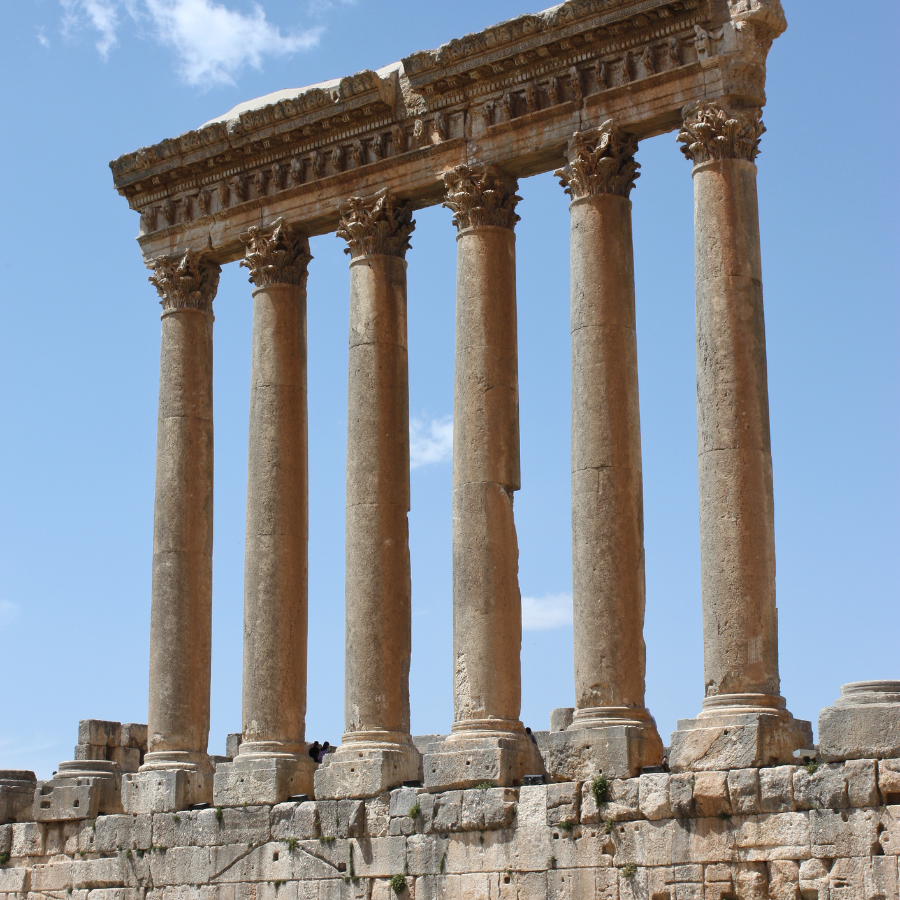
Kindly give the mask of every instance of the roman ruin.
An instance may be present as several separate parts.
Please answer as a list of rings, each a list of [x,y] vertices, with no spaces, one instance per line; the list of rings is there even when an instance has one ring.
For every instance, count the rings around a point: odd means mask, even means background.
[[[74,755],[46,783],[23,771],[0,771],[0,900],[388,900],[473,900],[897,898],[900,849],[900,681],[850,683],[820,716],[817,748],[810,723],[792,717],[779,682],[772,468],[755,161],[762,137],[767,53],[787,25],[779,0],[569,0],[372,71],[259,98],[176,138],[125,155],[111,163],[115,188],[140,215],[139,245],[162,307],[148,725],[83,720]],[[640,140],[675,132],[694,189],[698,454],[705,690],[665,747],[645,700],[643,499],[631,210]],[[572,505],[575,698],[572,707],[551,712],[551,731],[529,735],[521,724],[521,610],[513,495],[520,488],[516,311],[516,229],[519,178],[554,171],[571,215]],[[411,589],[408,526],[410,491],[406,260],[416,209],[440,203],[450,209],[457,249],[453,494],[454,719],[445,736],[413,737],[410,726]],[[306,750],[308,463],[306,310],[311,237],[334,232],[347,243],[350,307],[347,449],[345,731],[338,751],[316,764]],[[249,271],[253,321],[246,534],[242,726],[221,758],[209,754],[213,520],[213,308],[222,265],[237,262]]]

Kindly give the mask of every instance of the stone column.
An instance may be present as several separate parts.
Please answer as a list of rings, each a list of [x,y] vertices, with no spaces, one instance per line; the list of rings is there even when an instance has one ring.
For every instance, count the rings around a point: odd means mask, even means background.
[[[342,206],[337,236],[347,240],[351,263],[346,519],[345,731],[340,748],[316,771],[316,798],[374,797],[407,781],[421,780],[421,758],[410,737],[409,673],[411,649],[411,585],[408,524],[410,497],[406,253],[414,226],[411,207],[384,191],[370,198],[354,197]]]
[[[758,108],[727,110],[709,100],[686,107],[679,140],[694,169],[698,435],[705,700],[697,720],[681,720],[671,742],[673,769],[721,769],[762,766],[792,761],[792,751],[812,744],[810,723],[793,720],[780,694],[775,589],[774,510],[755,158],[763,128]]]
[[[306,273],[311,256],[307,236],[279,219],[267,227],[253,227],[240,236],[249,250],[241,265],[250,269],[254,303],[249,439],[245,575],[242,743],[233,763],[218,765],[215,778],[216,805],[276,804],[295,794],[312,794],[315,765],[305,746],[308,580],[308,467],[306,359]]]
[[[566,730],[551,735],[548,768],[560,781],[589,780],[601,771],[609,778],[637,776],[643,766],[659,765],[664,751],[654,721],[645,707],[645,646],[643,636],[645,596],[642,477],[630,192],[638,175],[637,140],[609,121],[595,130],[575,134],[569,144],[569,165],[555,173],[571,198],[572,494],[574,641],[576,703],[573,721]]]
[[[212,768],[207,753],[210,711],[213,507],[212,307],[221,268],[201,254],[189,252],[156,260],[150,281],[161,296],[162,328],[151,612],[148,750],[139,773],[126,776],[123,786],[123,805],[126,812],[170,811],[212,799]]]
[[[448,741],[430,747],[424,759],[425,784],[432,789],[467,787],[486,780],[506,786],[520,781],[524,775],[543,772],[542,762],[519,719],[521,699],[521,601],[518,583],[518,547],[513,515],[513,494],[520,487],[515,272],[516,181],[496,168],[484,166],[459,166],[444,175],[446,206],[452,210],[458,231],[453,480],[453,605],[455,718]]]

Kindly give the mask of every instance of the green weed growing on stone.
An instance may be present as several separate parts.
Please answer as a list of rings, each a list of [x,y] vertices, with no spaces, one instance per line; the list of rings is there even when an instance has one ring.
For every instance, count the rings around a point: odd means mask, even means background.
[[[549,868],[554,869],[556,868],[557,859],[552,854],[549,860]]]
[[[446,851],[444,851],[440,860],[439,870],[442,875],[445,869],[446,863]]]
[[[496,783],[489,780],[485,780],[475,784],[473,789],[478,790],[487,790],[496,787]]]
[[[287,882],[284,880],[274,880],[273,884],[276,890],[281,886],[285,884]]]
[[[357,880],[355,873],[354,854],[353,844],[349,842],[349,851],[348,872],[350,880],[355,883]]]
[[[132,851],[129,847],[125,850],[125,854],[126,858],[131,859],[132,857]]]
[[[8,852],[0,853],[0,867],[5,866],[9,862],[10,858],[10,854]]]
[[[627,878],[632,878],[636,874],[637,868],[636,863],[628,863],[621,871],[622,877]]]
[[[173,821],[176,823],[180,823],[181,819],[181,817],[177,814],[176,813],[173,817]]]
[[[223,816],[223,809],[220,805],[215,808],[215,815],[217,822],[221,823]]]
[[[591,781],[591,789],[596,803],[598,807],[607,802],[607,798],[609,786],[609,782],[607,778],[600,773]]]
[[[611,834],[614,829],[614,823],[611,818],[607,818],[604,822],[604,832],[607,834]]]
[[[407,886],[405,877],[401,874],[395,874],[390,880],[389,884],[394,893],[398,895],[406,891]]]
[[[718,818],[725,821],[730,821],[731,817],[731,814],[723,810],[718,813]]]
[[[284,842],[287,846],[290,852],[293,852],[297,847],[299,843],[298,839],[294,836],[287,838]]]
[[[571,834],[574,829],[574,823],[567,820],[558,823],[556,827],[562,831]]]
[[[807,773],[813,774],[817,771],[818,767],[818,762],[815,760],[810,760],[804,767]]]
[[[330,844],[334,843],[336,839],[335,836],[329,836],[323,835],[318,838],[319,842],[323,844]]]
[[[66,891],[67,895],[71,895],[73,891],[73,890],[72,886],[67,886]]]
[[[421,814],[421,810],[420,803],[417,801],[414,805],[409,808],[408,813],[408,817],[414,820],[418,818]]]

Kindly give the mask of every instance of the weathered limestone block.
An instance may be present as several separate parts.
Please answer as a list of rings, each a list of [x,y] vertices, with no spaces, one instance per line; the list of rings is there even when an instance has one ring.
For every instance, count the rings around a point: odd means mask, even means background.
[[[272,839],[276,841],[287,841],[292,838],[298,840],[311,840],[318,839],[320,832],[318,809],[318,804],[312,800],[301,803],[291,802],[282,803],[273,807],[271,815],[271,827]]]
[[[672,814],[669,795],[669,784],[670,776],[664,773],[656,774],[641,775],[639,779],[639,799],[640,811],[647,819],[654,820],[671,818]]]
[[[275,804],[288,797],[311,792],[314,774],[317,766],[307,754],[281,757],[248,755],[239,755],[233,761],[219,764],[215,769],[213,794],[215,804],[219,806],[236,806],[244,803],[263,804]]]
[[[698,772],[694,777],[694,785],[693,792],[697,813],[699,817],[726,816],[731,815],[732,811],[728,789],[727,776],[726,772]]]
[[[750,816],[734,824],[732,845],[736,858],[745,861],[763,861],[773,859],[803,859],[809,857],[810,830],[808,817],[804,813],[793,812],[759,816]]]
[[[794,768],[790,766],[778,766],[780,767],[767,768],[758,770],[760,797],[760,807],[763,812],[785,812],[793,809],[793,776]]]
[[[622,725],[550,733],[548,741],[547,768],[556,781],[588,781],[601,772],[610,778],[625,778],[638,776],[642,765],[658,762],[661,755],[661,744],[655,730],[631,725]]]
[[[842,764],[823,764],[812,772],[800,767],[793,772],[793,791],[795,806],[800,809],[847,809],[849,805],[847,782]]]
[[[122,812],[121,791],[121,769],[118,763],[104,760],[60,762],[57,774],[49,781],[43,783],[35,792],[33,814],[36,821],[48,822],[87,819]]]
[[[877,769],[878,789],[884,803],[888,805],[895,805],[900,804],[900,760],[879,760]]]
[[[695,805],[693,797],[694,776],[690,773],[673,774],[669,778],[669,797],[672,816],[676,818],[689,818],[695,815]]]
[[[207,809],[197,812],[193,827],[193,842],[199,846],[208,846],[252,843],[256,845],[269,841],[271,833],[270,822],[270,808],[266,806],[229,809]]]
[[[573,783],[548,785],[547,794],[547,825],[554,825],[565,822],[573,824],[579,822],[581,799],[581,783]]]
[[[640,818],[639,779],[611,780],[607,787],[606,801],[598,807],[590,781],[582,786],[582,824],[595,824],[599,822],[632,820]]]
[[[23,822],[31,819],[35,792],[38,786],[34,772],[22,770],[0,770],[0,825],[13,822]]]
[[[812,810],[808,813],[810,833],[810,853],[812,857],[830,859],[870,855],[887,823],[883,810],[873,809],[843,811],[827,809]]]
[[[195,797],[212,796],[212,771],[198,768],[157,769],[127,774],[122,778],[122,806],[125,811],[136,815],[184,810],[193,803]]]
[[[29,822],[27,823],[16,823],[12,825],[11,849],[11,858],[20,858],[43,855],[45,843],[46,826],[40,823]]]
[[[727,777],[728,790],[733,813],[737,815],[754,815],[760,812],[759,785],[759,775],[757,769],[739,769],[729,771]]]
[[[769,900],[797,900],[799,892],[799,881],[800,863],[795,860],[773,860],[769,865]]]
[[[841,687],[841,696],[833,705],[822,710],[819,717],[819,753],[823,760],[830,761],[864,758],[900,758],[900,681],[872,681],[851,683]]]

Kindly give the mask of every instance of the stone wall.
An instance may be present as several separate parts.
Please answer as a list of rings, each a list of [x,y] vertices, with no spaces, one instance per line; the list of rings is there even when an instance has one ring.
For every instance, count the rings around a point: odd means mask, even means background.
[[[423,788],[400,788],[370,800],[284,802],[274,806],[219,808],[141,815],[112,815],[74,822],[0,825],[0,900],[313,900],[387,900],[396,896],[421,900],[594,900],[726,900],[868,900],[897,898],[900,845],[900,759],[679,774],[647,774],[630,779],[428,793]]]

